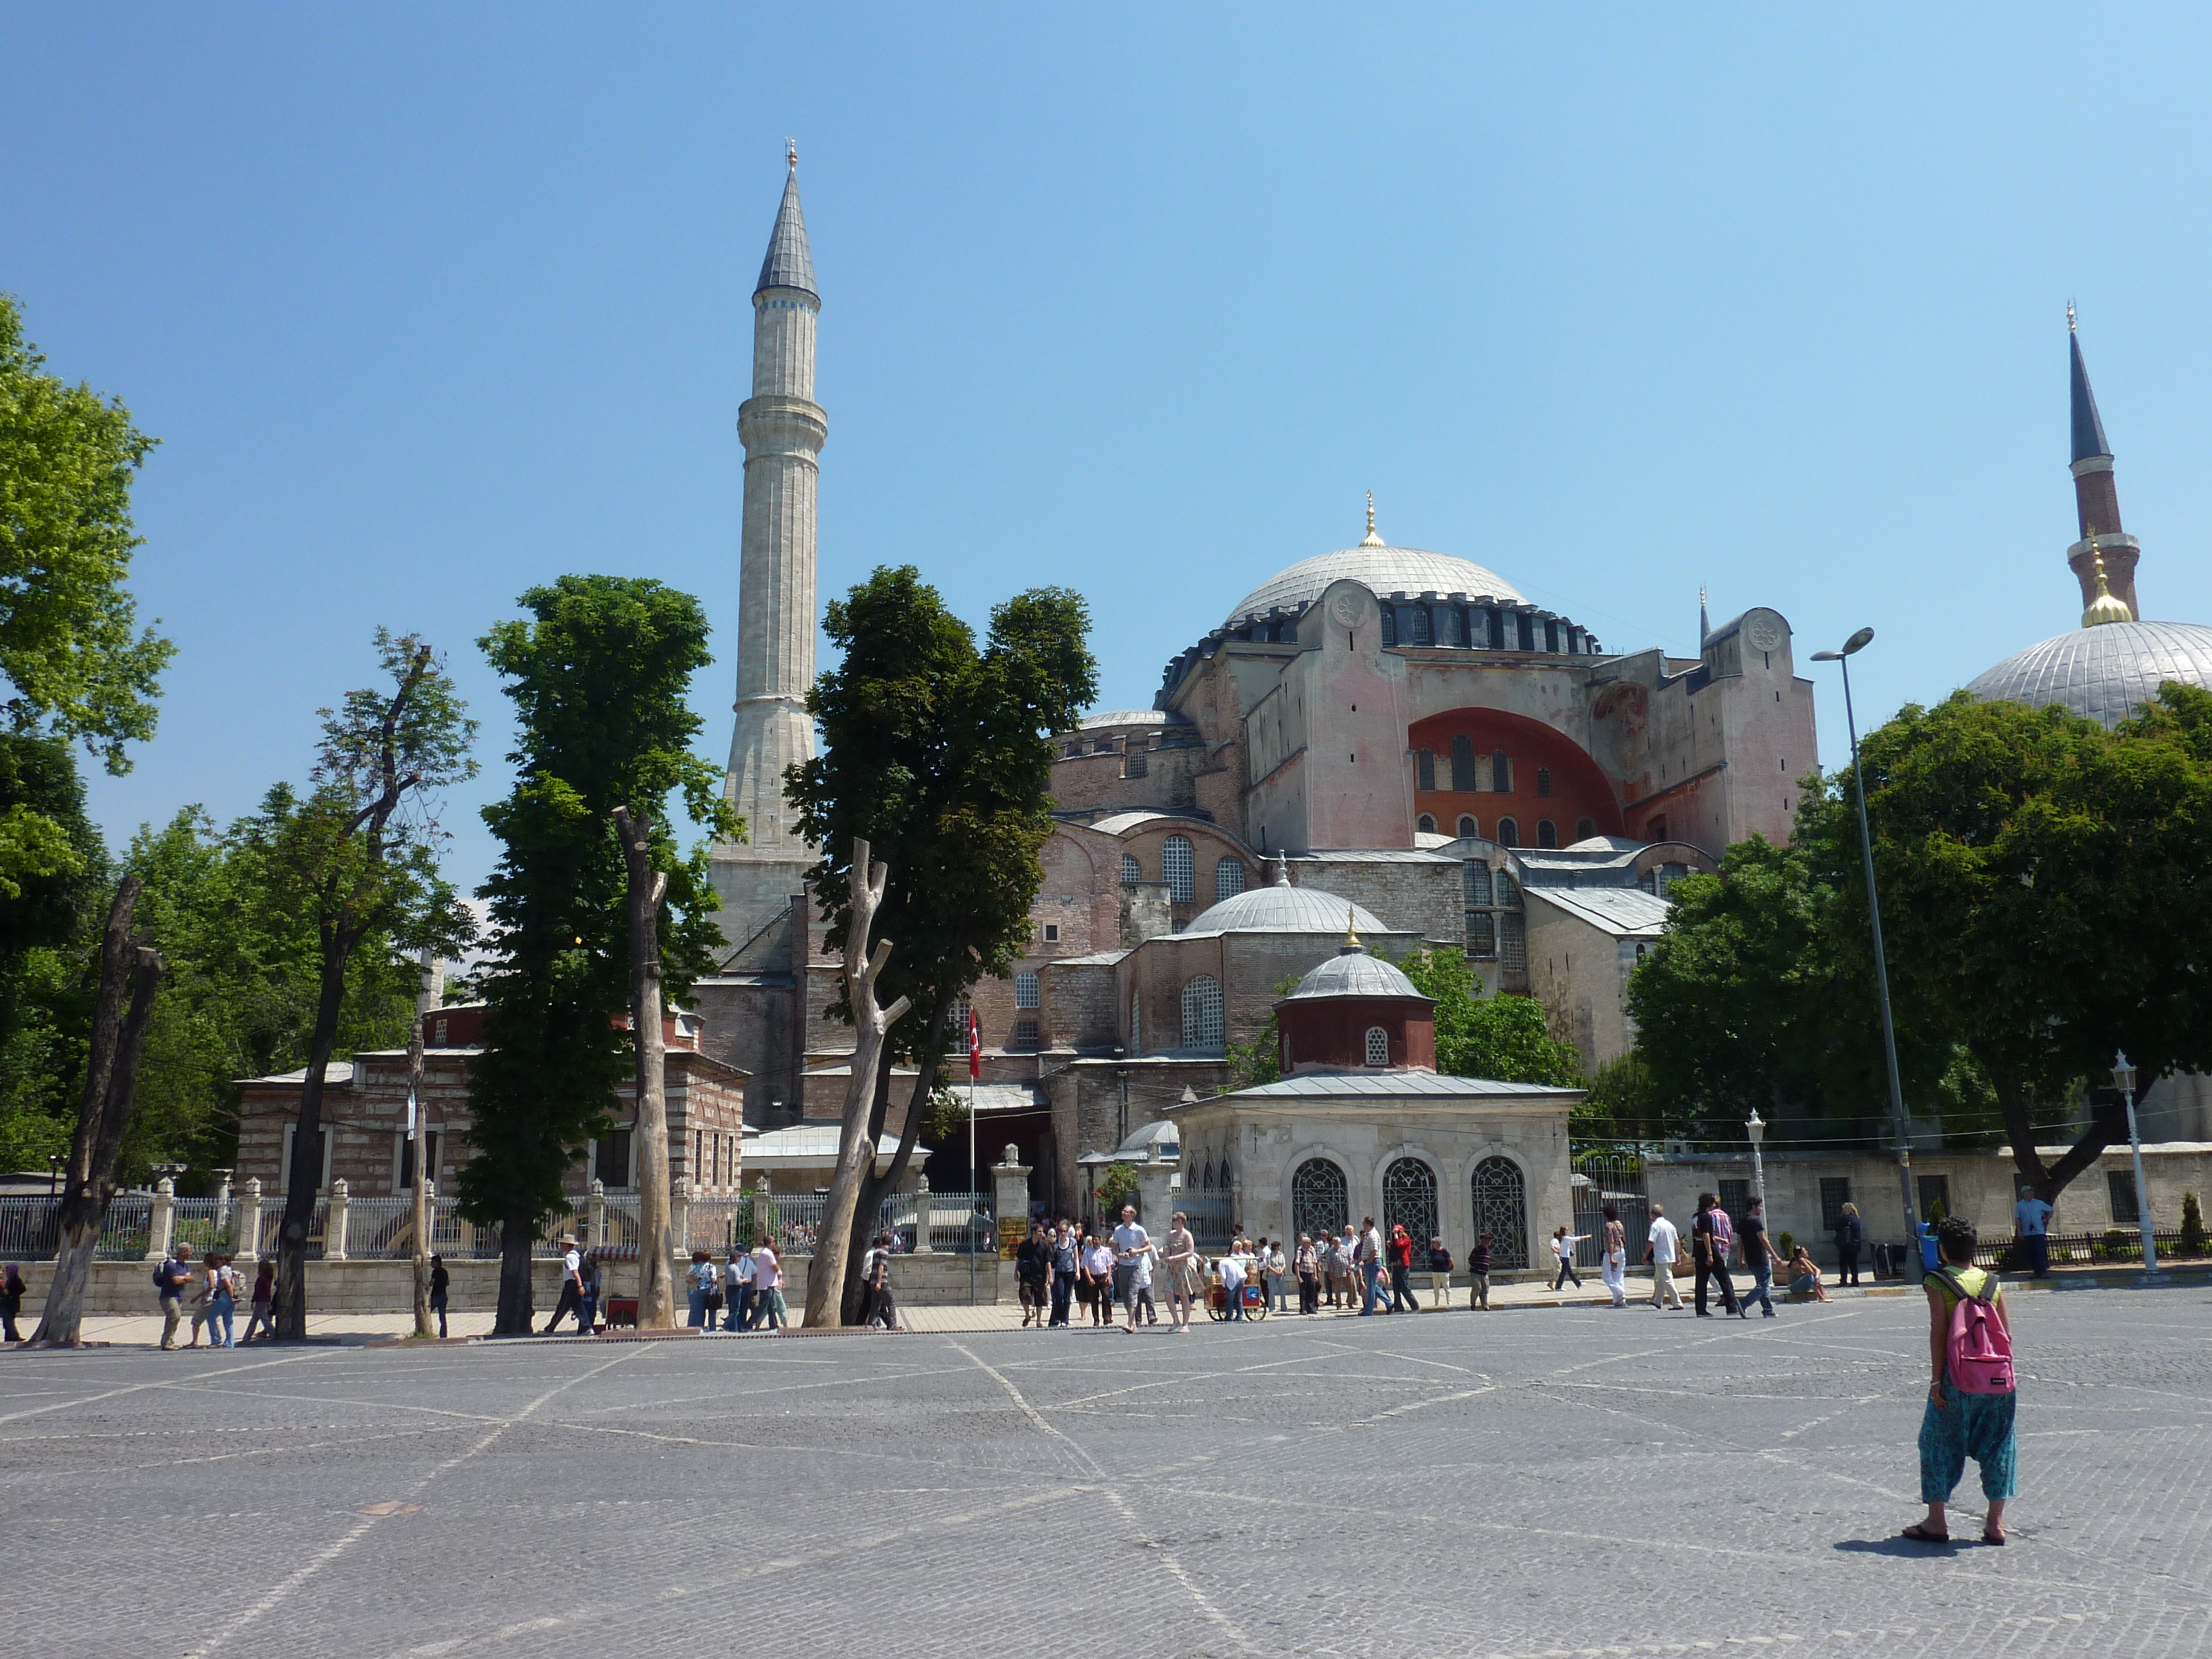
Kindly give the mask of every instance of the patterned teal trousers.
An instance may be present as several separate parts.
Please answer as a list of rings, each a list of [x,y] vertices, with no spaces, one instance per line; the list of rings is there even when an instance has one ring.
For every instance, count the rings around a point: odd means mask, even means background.
[[[1964,1395],[1946,1379],[1943,1406],[1939,1408],[1932,1399],[1926,1402],[1919,1439],[1922,1501],[1933,1504],[1948,1502],[1963,1475],[1967,1458],[1978,1463],[1984,1497],[1992,1501],[2011,1498],[2015,1492],[2014,1395]]]

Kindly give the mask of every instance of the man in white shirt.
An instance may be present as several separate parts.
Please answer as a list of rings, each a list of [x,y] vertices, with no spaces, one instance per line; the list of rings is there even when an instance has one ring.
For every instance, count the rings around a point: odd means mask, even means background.
[[[1223,1255],[1218,1262],[1218,1274],[1224,1293],[1226,1320],[1241,1320],[1244,1318],[1243,1291],[1246,1278],[1243,1259],[1233,1253]]]
[[[2039,1197],[2032,1186],[2023,1185],[2019,1188],[2019,1200],[2015,1206],[2015,1232],[2027,1249],[2033,1277],[2041,1278],[2048,1276],[2048,1223],[2053,1212],[2052,1206]]]
[[[1123,1206],[1121,1224],[1115,1229],[1111,1240],[1115,1254],[1114,1289],[1116,1299],[1127,1310],[1129,1333],[1133,1334],[1139,1316],[1138,1290],[1150,1290],[1150,1258],[1153,1249],[1148,1233],[1137,1221],[1134,1206]]]
[[[581,1256],[574,1237],[564,1237],[560,1242],[563,1275],[556,1306],[543,1334],[552,1334],[562,1320],[572,1313],[578,1316],[579,1325],[582,1328],[582,1293]],[[581,1334],[590,1334],[586,1328]]]
[[[1362,1298],[1361,1316],[1374,1314],[1378,1302],[1378,1292],[1383,1266],[1382,1237],[1372,1216],[1363,1218],[1358,1252],[1358,1269],[1361,1278]],[[1387,1297],[1381,1300],[1382,1311],[1387,1314],[1392,1310]]]
[[[755,1267],[755,1301],[758,1314],[755,1326],[780,1328],[788,1322],[778,1255],[764,1237],[754,1252]]]
[[[1685,1306],[1670,1277],[1679,1249],[1679,1234],[1674,1225],[1664,1217],[1663,1206],[1655,1203],[1651,1207],[1651,1220],[1648,1236],[1646,1259],[1652,1265],[1654,1278],[1651,1304],[1655,1308],[1668,1306],[1679,1310]]]

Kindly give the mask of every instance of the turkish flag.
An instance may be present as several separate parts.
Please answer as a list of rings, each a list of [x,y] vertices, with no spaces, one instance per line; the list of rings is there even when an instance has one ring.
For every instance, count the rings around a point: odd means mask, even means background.
[[[972,1006],[969,1012],[968,1033],[968,1051],[969,1072],[971,1082],[980,1079],[981,1052],[979,1021]]]

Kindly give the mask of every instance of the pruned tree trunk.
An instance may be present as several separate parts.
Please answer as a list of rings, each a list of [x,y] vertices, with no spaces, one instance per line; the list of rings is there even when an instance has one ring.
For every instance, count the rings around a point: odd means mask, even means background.
[[[501,1223],[499,1295],[495,1316],[494,1335],[531,1335],[534,1319],[532,1266],[539,1228],[532,1219],[509,1217]]]
[[[60,1231],[56,1265],[40,1324],[31,1338],[33,1346],[81,1346],[83,1307],[101,1229],[114,1190],[113,1169],[132,1109],[140,1053],[162,967],[160,955],[131,935],[131,921],[143,883],[134,874],[119,883],[103,933],[100,983],[85,1086],[72,1145],[68,1182],[58,1214]]]
[[[933,1011],[917,1065],[917,1071],[896,1152],[883,1174],[875,1174],[871,1162],[854,1212],[854,1231],[856,1243],[861,1231],[879,1212],[883,1202],[897,1187],[911,1161],[921,1127],[934,1090],[941,1062],[944,1027],[957,999],[951,991],[941,991]],[[860,1323],[864,1316],[867,1288],[861,1266],[864,1252],[854,1249],[848,1255],[843,1293],[843,1316],[848,1324]],[[882,1067],[868,1131],[871,1146],[878,1142],[887,1119],[890,1067]]]
[[[323,1182],[322,1107],[327,1069],[333,1053],[343,994],[347,951],[334,950],[327,938],[324,945],[317,1010],[286,1176],[285,1202],[279,1238],[276,1316],[276,1334],[280,1340],[302,1340],[307,1334],[306,1263],[314,1208]]]
[[[671,1234],[671,1167],[665,1114],[662,966],[657,938],[658,913],[668,884],[665,872],[653,870],[648,836],[649,819],[620,805],[612,812],[626,864],[631,1012],[635,1065],[635,1136],[639,1182],[638,1327],[669,1330],[676,1326],[672,1258],[680,1244]]]
[[[843,969],[856,1041],[841,1127],[839,1152],[810,1269],[804,1324],[812,1329],[845,1322],[845,1284],[860,1190],[872,1167],[876,1142],[872,1130],[878,1073],[888,1030],[908,1011],[909,1000],[902,996],[887,1008],[878,1006],[874,988],[892,953],[890,940],[879,941],[871,953],[868,940],[888,882],[888,867],[871,861],[869,841],[855,836],[851,844],[849,880],[850,908],[844,951]]]

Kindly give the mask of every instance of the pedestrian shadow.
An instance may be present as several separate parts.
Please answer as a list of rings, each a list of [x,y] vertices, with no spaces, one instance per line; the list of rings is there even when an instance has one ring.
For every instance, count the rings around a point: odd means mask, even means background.
[[[1954,1552],[1960,1547],[1960,1540],[1938,1545],[1897,1535],[1876,1540],[1849,1540],[1838,1541],[1833,1547],[1837,1552],[1907,1559],[1930,1559]]]

